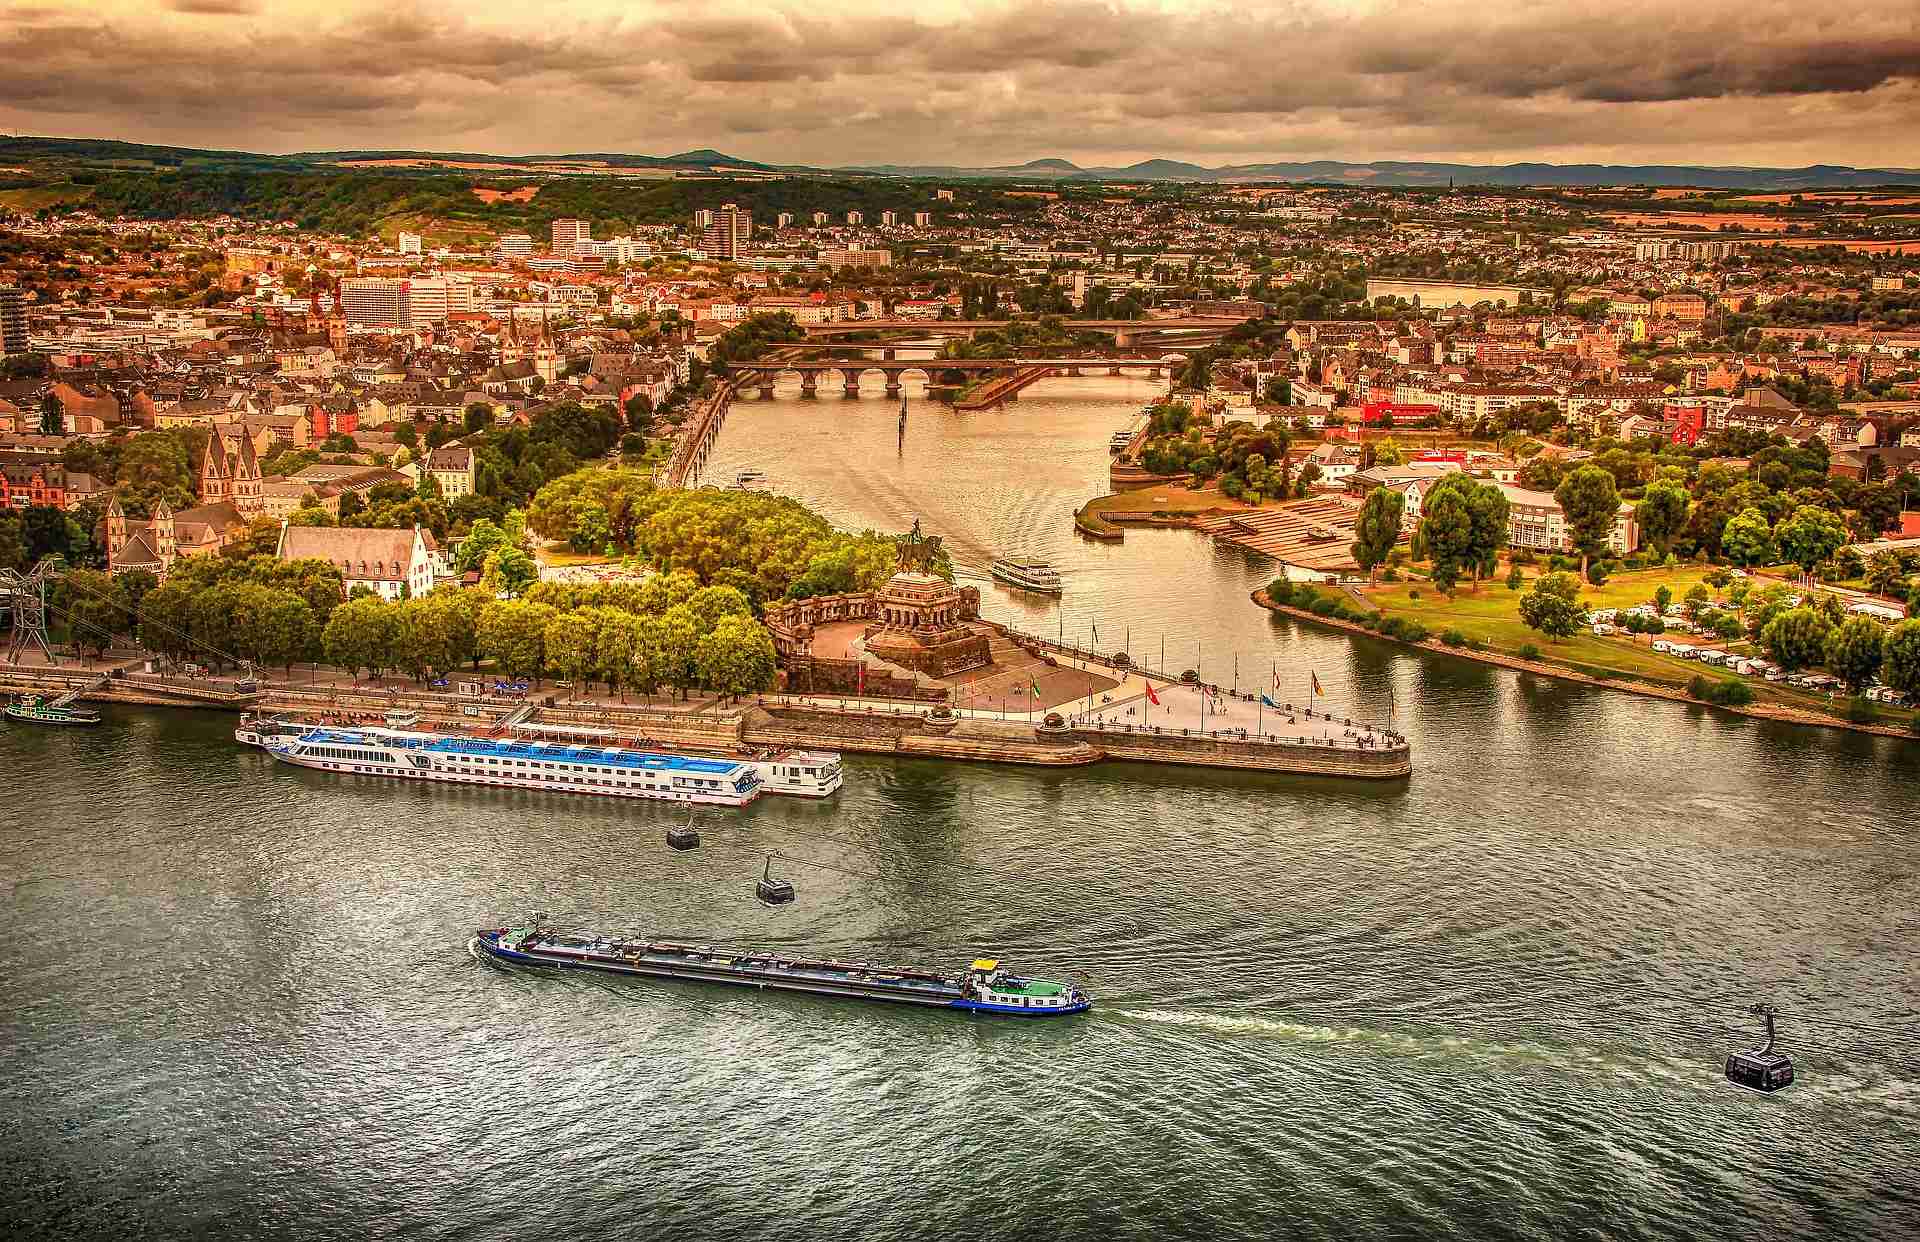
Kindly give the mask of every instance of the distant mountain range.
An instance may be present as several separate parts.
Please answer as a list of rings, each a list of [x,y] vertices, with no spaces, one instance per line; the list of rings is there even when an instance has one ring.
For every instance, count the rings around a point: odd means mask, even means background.
[[[963,167],[912,165],[872,165],[840,170],[884,175],[939,178],[1015,180],[1335,183],[1358,186],[1425,187],[1464,185],[1582,187],[1633,185],[1741,190],[1803,190],[1920,183],[1920,168],[1859,169],[1845,166],[1812,166],[1794,169],[1657,165],[1563,165],[1540,163],[1489,165],[1391,161],[1360,163],[1329,161],[1227,165],[1211,167],[1158,158],[1120,167],[1080,167],[1062,159],[1042,159],[1015,166]]]
[[[728,173],[877,176],[1025,182],[1153,181],[1195,183],[1311,183],[1390,187],[1499,186],[1594,187],[1624,185],[1791,191],[1920,184],[1920,169],[1821,165],[1793,168],[1522,163],[1502,165],[1393,161],[1358,163],[1332,160],[1238,164],[1212,167],[1168,159],[1152,159],[1120,167],[1082,167],[1062,158],[1046,158],[1008,166],[974,166],[886,164],[831,167],[768,164],[705,148],[665,156],[601,153],[512,156],[403,150],[318,151],[276,156],[97,140],[0,136],[0,159],[149,161],[160,167],[242,166],[293,169],[322,167],[348,161],[402,160],[498,166],[504,174],[542,164],[602,165],[610,169],[650,169],[721,175]]]

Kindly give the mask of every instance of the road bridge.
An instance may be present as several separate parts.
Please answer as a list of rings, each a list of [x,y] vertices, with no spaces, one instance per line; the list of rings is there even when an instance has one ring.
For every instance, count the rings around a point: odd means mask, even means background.
[[[1077,358],[834,360],[809,361],[780,359],[728,363],[740,390],[757,392],[761,397],[772,397],[777,382],[788,374],[798,377],[802,396],[817,396],[822,375],[838,376],[845,397],[858,398],[862,376],[877,370],[885,377],[885,395],[899,396],[905,376],[917,373],[931,386],[951,372],[971,379],[985,374],[1040,370],[1046,374],[1072,376],[1092,374],[1116,376],[1132,373],[1155,379],[1162,378],[1181,363],[1163,358],[1093,358]]]
[[[1060,320],[1062,328],[1113,334],[1116,344],[1124,348],[1145,339],[1181,338],[1182,343],[1214,343],[1249,319],[1244,316],[1190,316],[1177,318],[1122,320],[1112,319]],[[824,340],[858,334],[909,331],[935,336],[973,335],[979,331],[1003,329],[1017,321],[1006,319],[943,320],[885,318],[800,325],[809,340]]]

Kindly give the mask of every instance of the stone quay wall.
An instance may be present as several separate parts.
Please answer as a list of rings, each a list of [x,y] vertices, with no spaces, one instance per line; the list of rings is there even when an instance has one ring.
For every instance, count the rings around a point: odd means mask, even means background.
[[[1215,767],[1257,771],[1386,780],[1408,777],[1412,771],[1411,749],[1407,747],[1369,749],[1352,747],[1266,742],[1202,735],[1074,728],[1070,736],[1100,750],[1111,760]]]

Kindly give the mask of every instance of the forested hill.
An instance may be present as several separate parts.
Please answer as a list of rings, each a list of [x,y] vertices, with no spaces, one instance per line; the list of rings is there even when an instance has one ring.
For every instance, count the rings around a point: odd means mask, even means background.
[[[79,171],[67,183],[84,192],[87,207],[104,213],[159,220],[227,214],[251,220],[291,220],[305,228],[354,234],[393,225],[467,227],[489,232],[519,228],[542,235],[554,218],[590,218],[601,236],[637,225],[682,223],[697,209],[734,201],[767,221],[780,210],[805,217],[818,210],[838,216],[857,209],[876,219],[881,210],[930,209],[930,194],[916,194],[895,180],[787,178],[771,181],[711,179],[643,181],[609,178],[525,179],[524,184],[539,187],[531,199],[484,201],[474,188],[513,188],[497,177],[400,175],[338,170],[270,172],[188,171],[157,173]],[[993,197],[997,211],[1028,212],[1039,210],[1036,200],[1011,198],[984,188],[967,198]]]

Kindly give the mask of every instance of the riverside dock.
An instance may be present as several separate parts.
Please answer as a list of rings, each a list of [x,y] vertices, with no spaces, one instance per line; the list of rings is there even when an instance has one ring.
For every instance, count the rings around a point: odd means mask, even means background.
[[[591,727],[664,745],[729,752],[795,747],[836,749],[854,753],[1071,768],[1112,761],[1380,780],[1404,778],[1412,772],[1411,746],[1399,735],[1321,713],[1268,712],[1228,693],[1209,695],[1196,686],[1154,680],[1156,705],[1144,693],[1149,678],[1134,670],[1114,670],[1109,689],[1087,695],[1084,701],[1022,710],[836,696],[764,695],[734,703],[712,698],[639,704],[538,694],[526,701],[469,698],[407,685],[381,688],[265,681],[257,691],[240,692],[221,679],[102,674],[100,669],[22,667],[0,671],[0,692],[78,692],[84,701],[271,713],[377,723],[386,711],[415,711],[427,727],[485,733],[515,723]],[[1071,664],[1071,648],[1061,647],[1056,658]]]

